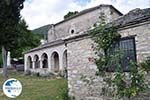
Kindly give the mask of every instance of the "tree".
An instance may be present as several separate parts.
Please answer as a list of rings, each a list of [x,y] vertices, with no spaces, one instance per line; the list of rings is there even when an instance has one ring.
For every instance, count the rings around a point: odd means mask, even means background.
[[[25,21],[26,20],[21,19],[23,20],[20,20],[18,25],[17,26],[17,30],[19,33],[19,39],[18,37],[16,41],[18,42],[14,49],[11,50],[11,57],[16,58],[22,57],[22,52],[24,52],[37,46],[40,44],[40,39],[43,38],[40,34],[34,33],[32,31],[27,29],[28,27]],[[0,53],[0,67],[2,67],[2,61],[1,50]]]
[[[70,18],[72,16],[77,14],[79,12],[77,11],[71,12],[69,11],[64,17],[64,19]]]
[[[42,36],[41,36],[38,34],[33,33],[31,30],[28,30],[28,27],[24,19],[23,19],[21,20],[20,20],[18,25],[17,28],[18,33],[20,33],[19,36],[20,37],[16,39],[17,44],[16,47],[15,45],[16,49],[13,49],[11,50],[12,54],[11,56],[17,58],[22,56],[22,52],[26,51],[35,47],[39,45],[40,44],[40,40]]]
[[[7,75],[7,70],[6,66],[7,62],[7,51],[10,50],[14,49],[16,45],[18,42],[15,40],[19,37],[19,33],[17,31],[17,26],[20,19],[21,18],[20,13],[21,9],[23,9],[23,2],[26,0],[1,0],[0,3],[0,10],[1,8],[0,15],[0,47],[2,48],[2,52],[3,66],[3,74],[6,79]]]

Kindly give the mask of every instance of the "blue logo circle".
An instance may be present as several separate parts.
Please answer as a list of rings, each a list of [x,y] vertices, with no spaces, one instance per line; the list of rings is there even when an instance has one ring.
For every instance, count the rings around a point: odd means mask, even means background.
[[[3,87],[3,91],[6,96],[10,98],[15,98],[21,94],[22,90],[22,86],[20,82],[21,81],[19,81],[16,79],[12,79],[14,78],[10,79],[9,79],[4,82]]]

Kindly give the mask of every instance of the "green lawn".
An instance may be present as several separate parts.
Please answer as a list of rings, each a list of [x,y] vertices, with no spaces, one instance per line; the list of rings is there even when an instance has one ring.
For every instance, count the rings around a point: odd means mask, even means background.
[[[11,71],[10,73],[9,71],[9,78],[15,78],[19,80],[22,84],[23,88],[22,94],[14,100],[64,100],[64,96],[66,95],[67,89],[67,81],[65,79],[61,78],[47,78],[32,76],[26,76],[23,74],[19,73],[15,71]],[[13,100],[7,97],[3,94],[2,90],[0,90],[0,100]],[[2,80],[4,80],[1,74],[0,77],[0,86],[2,89],[2,85],[4,81]]]

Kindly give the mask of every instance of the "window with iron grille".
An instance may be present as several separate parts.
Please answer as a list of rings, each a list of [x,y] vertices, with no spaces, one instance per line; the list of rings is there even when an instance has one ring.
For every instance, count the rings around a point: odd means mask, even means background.
[[[108,49],[107,54],[109,55],[113,55],[111,60],[108,65],[111,66],[106,70],[110,71],[114,71],[116,70],[116,66],[119,66],[117,65],[118,63],[123,70],[124,71],[130,71],[130,70],[129,66],[131,61],[134,61],[135,63],[136,59],[136,52],[135,41],[135,37],[133,36],[130,37],[126,37],[122,38],[117,42],[111,45],[112,46]],[[117,57],[118,57],[117,54],[119,54],[119,57],[120,58],[116,59],[114,58]]]

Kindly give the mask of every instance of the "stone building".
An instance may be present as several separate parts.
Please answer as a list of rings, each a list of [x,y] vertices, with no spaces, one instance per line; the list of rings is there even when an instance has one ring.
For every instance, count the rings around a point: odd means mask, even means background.
[[[142,61],[146,57],[150,55],[150,8],[144,9],[136,9],[129,12],[128,14],[124,15],[116,9],[111,5],[100,5],[95,7],[84,10],[73,16],[69,18],[55,24],[50,27],[48,34],[48,42],[24,53],[25,65],[25,71],[37,72],[41,74],[45,74],[50,72],[55,74],[59,73],[63,73],[66,68],[67,70],[69,94],[69,95],[73,97],[77,100],[103,100],[102,93],[102,86],[103,78],[96,76],[95,75],[97,68],[93,61],[95,55],[93,49],[94,44],[88,35],[87,31],[96,23],[99,21],[99,17],[104,14],[107,23],[111,22],[118,26],[119,26],[118,32],[122,35],[122,39],[120,42],[121,46],[120,47],[125,50],[125,57],[123,60],[125,67],[127,66],[130,59],[137,61]],[[86,86],[84,81],[81,78],[85,76],[95,79],[92,81],[94,82],[92,86]]]

